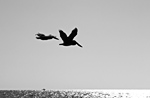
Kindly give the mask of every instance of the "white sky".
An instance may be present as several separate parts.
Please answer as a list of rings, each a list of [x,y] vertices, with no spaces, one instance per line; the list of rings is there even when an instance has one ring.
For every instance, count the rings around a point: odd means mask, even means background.
[[[127,89],[150,88],[150,77],[149,79],[150,71],[150,7],[150,0],[0,0],[0,76],[0,89],[40,89],[44,88],[49,89],[121,89],[119,88]],[[69,47],[59,46],[62,40],[39,41],[35,37],[35,33],[42,32],[45,34],[51,34],[60,38],[58,30],[61,29],[69,35],[70,33],[76,26],[78,29],[78,35],[74,38],[84,47],[73,46]]]

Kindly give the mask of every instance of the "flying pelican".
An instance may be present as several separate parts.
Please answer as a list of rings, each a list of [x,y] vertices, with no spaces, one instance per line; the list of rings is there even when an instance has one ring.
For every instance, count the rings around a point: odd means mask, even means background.
[[[46,36],[43,34],[39,33],[35,35],[39,36],[35,38],[38,38],[36,39],[46,40],[53,39],[53,38],[57,40],[59,40],[57,37],[50,34],[51,35]]]
[[[77,41],[73,40],[76,35],[77,35],[78,29],[76,28],[72,30],[71,34],[67,37],[67,35],[61,30],[59,30],[60,36],[63,41],[64,42],[58,45],[61,45],[65,46],[76,45],[76,44],[80,47],[82,47]]]

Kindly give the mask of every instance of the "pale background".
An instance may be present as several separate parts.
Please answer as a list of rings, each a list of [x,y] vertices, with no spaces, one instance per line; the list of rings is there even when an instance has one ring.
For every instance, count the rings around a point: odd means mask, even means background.
[[[41,88],[50,89],[120,89],[118,88],[129,89],[150,88],[150,38],[150,0],[0,0],[0,89],[43,89]],[[76,26],[79,30],[78,35],[74,38],[84,47],[73,46],[69,47],[59,46],[62,41],[61,38],[59,41],[55,40],[45,41],[37,40],[34,35],[39,32],[46,34],[52,34],[60,38],[58,30],[60,29],[64,30],[68,35]]]

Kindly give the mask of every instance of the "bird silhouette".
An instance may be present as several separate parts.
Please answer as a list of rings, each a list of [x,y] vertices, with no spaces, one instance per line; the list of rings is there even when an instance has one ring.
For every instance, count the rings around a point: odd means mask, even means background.
[[[37,38],[38,39],[45,40],[49,40],[55,38],[53,39],[59,40],[57,37],[50,34],[51,35],[46,36],[43,34],[39,33],[35,35],[37,35],[36,39]]]
[[[60,36],[63,41],[64,42],[58,45],[61,45],[66,46],[75,45],[79,45],[77,46],[82,47],[77,41],[73,40],[76,35],[77,35],[78,29],[76,28],[72,30],[71,34],[67,37],[67,35],[61,30],[59,30]]]

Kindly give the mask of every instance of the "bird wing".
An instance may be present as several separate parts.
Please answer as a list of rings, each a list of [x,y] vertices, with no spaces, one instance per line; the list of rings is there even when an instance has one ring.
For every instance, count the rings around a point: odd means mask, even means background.
[[[68,39],[66,34],[61,30],[59,30],[60,36],[63,41],[66,42],[67,40]]]
[[[74,29],[73,29],[71,33],[68,38],[70,39],[68,40],[73,40],[73,38],[77,35],[78,29],[76,28]]]

